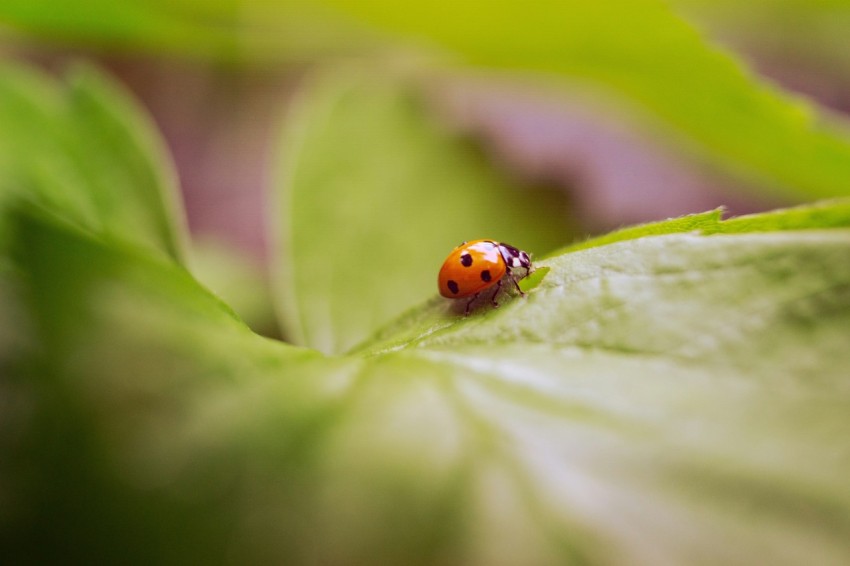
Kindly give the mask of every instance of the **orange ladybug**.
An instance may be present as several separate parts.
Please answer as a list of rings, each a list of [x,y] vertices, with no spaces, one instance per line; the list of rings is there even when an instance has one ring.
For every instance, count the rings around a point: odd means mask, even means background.
[[[469,313],[471,305],[481,292],[495,286],[496,289],[491,299],[492,305],[499,307],[496,299],[504,280],[510,280],[522,296],[526,296],[519,287],[518,281],[529,275],[534,269],[527,253],[507,244],[485,239],[480,239],[462,243],[452,251],[443,264],[438,277],[438,287],[442,297],[453,298],[471,297],[466,306],[465,315]]]

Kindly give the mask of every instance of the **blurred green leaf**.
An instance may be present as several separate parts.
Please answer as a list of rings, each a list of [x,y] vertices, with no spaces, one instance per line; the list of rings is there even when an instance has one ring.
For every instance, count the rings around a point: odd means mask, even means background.
[[[280,329],[275,314],[265,266],[259,264],[255,258],[246,257],[244,251],[222,241],[210,238],[193,240],[190,267],[191,273],[209,289],[226,302],[252,330],[264,336],[279,337]]]
[[[419,41],[443,47],[462,56],[469,63],[491,68],[522,71],[532,70],[585,81],[616,95],[621,112],[625,103],[636,105],[690,141],[689,145],[735,172],[752,176],[770,190],[778,190],[795,199],[847,195],[850,177],[850,136],[816,115],[810,106],[751,76],[733,57],[708,45],[691,27],[662,3],[647,0],[628,0],[545,2],[532,5],[507,1],[454,3],[450,5],[426,2],[404,5],[386,0],[360,2],[322,0],[326,3],[404,41]]]
[[[564,563],[706,563],[843,564],[850,558],[850,462],[846,342],[850,311],[850,229],[818,229],[823,217],[846,218],[846,201],[808,213],[796,209],[749,221],[762,227],[796,216],[795,230],[706,235],[692,231],[627,239],[547,259],[550,272],[528,297],[463,319],[442,300],[438,308],[447,326],[381,354],[332,358],[255,337],[179,267],[72,229],[35,213],[18,214],[14,223],[16,261],[26,276],[33,312],[45,342],[28,364],[2,383],[29,407],[9,424],[18,442],[0,444],[3,485],[10,487],[1,522],[7,557],[70,561],[280,563]]]
[[[5,508],[0,515],[0,535],[5,557],[19,564],[63,561],[147,563],[165,561],[221,563],[228,549],[224,546],[237,522],[225,516],[236,508],[230,489],[238,453],[219,451],[219,443],[242,451],[247,431],[229,418],[228,395],[273,393],[285,374],[279,371],[284,360],[307,360],[320,356],[260,338],[249,331],[227,306],[200,286],[184,269],[165,258],[80,231],[41,211],[25,210],[14,215],[16,263],[21,269],[36,339],[0,381],[8,400],[0,414],[5,422],[0,473]],[[295,407],[304,402],[296,384],[285,396]],[[224,420],[235,427],[220,439],[215,431]],[[252,380],[260,367],[274,382]],[[292,378],[309,373],[302,364]]]
[[[782,72],[803,70],[800,79],[807,79],[814,75],[821,81],[837,86],[833,81],[839,81],[850,69],[850,48],[846,40],[846,30],[850,24],[850,3],[846,0],[751,0],[745,3],[729,0],[674,0],[673,5],[692,20],[708,30],[711,37],[744,49],[750,55],[763,62],[784,62],[786,67]]]
[[[355,46],[369,46],[373,41],[348,20],[331,10],[323,9],[308,0],[291,0],[275,3],[251,0],[218,0],[211,2],[200,0],[125,0],[118,2],[103,0],[6,0],[0,7],[0,22],[16,32],[40,38],[51,43],[68,42],[115,51],[163,53],[228,63],[243,64],[291,62],[340,52]]]
[[[281,295],[282,319],[288,323],[288,335],[297,342],[327,352],[341,353],[367,337],[380,325],[435,293],[436,274],[443,259],[459,242],[488,236],[536,252],[548,251],[571,236],[571,228],[566,221],[568,205],[558,191],[518,186],[491,165],[480,150],[433,119],[410,79],[352,68],[318,75],[292,110],[284,127],[276,189],[278,195],[277,216],[282,226],[279,241],[276,291]]]
[[[847,195],[850,176],[850,137],[834,116],[821,116],[809,105],[752,76],[734,57],[709,45],[690,25],[664,4],[647,0],[628,0],[545,2],[531,6],[510,2],[418,3],[414,7],[385,1],[309,0],[272,4],[250,0],[155,2],[12,1],[0,8],[0,18],[13,28],[29,31],[50,39],[69,39],[131,49],[154,49],[238,62],[315,59],[334,54],[397,52],[402,45],[434,46],[459,55],[468,63],[491,69],[541,72],[564,84],[566,79],[599,88],[608,104],[601,107],[633,120],[632,109],[655,119],[665,141],[794,200]],[[844,2],[784,3],[771,9],[769,1],[749,8],[736,2],[734,19],[761,22],[764,13],[778,13],[779,25],[811,20],[810,29],[832,27],[830,50],[838,55],[847,51],[840,42]],[[699,12],[701,3],[680,0],[684,9]]]
[[[162,142],[148,118],[120,87],[91,67],[75,66],[67,73],[67,85],[61,85],[33,70],[6,62],[0,64],[0,184],[0,209],[17,199],[25,199],[84,229],[161,252],[178,261],[182,260],[185,236],[175,174]]]

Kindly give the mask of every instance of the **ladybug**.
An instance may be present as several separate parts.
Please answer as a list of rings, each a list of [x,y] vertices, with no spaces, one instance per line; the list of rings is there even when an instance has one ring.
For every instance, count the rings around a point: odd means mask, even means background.
[[[527,253],[507,244],[485,239],[479,239],[463,243],[454,249],[444,262],[438,276],[438,285],[441,296],[449,298],[458,298],[471,297],[466,306],[465,315],[468,315],[471,305],[482,291],[495,286],[496,290],[492,296],[491,301],[494,307],[499,307],[496,298],[505,280],[510,280],[523,298],[526,294],[519,288],[518,281],[529,275],[534,269]]]

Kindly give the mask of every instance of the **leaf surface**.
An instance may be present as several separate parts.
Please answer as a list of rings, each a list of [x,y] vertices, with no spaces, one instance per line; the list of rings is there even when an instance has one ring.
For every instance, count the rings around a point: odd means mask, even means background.
[[[850,459],[846,336],[850,315],[850,229],[815,227],[847,203],[822,204],[793,230],[709,234],[690,231],[628,239],[547,258],[548,273],[527,297],[464,318],[443,304],[429,306],[449,325],[361,356],[329,357],[256,337],[174,264],[119,248],[37,215],[17,215],[14,242],[46,349],[12,383],[31,408],[20,428],[28,432],[6,462],[7,484],[20,489],[6,516],[18,519],[13,554],[52,558],[52,550],[81,559],[132,555],[142,562],[197,558],[220,562],[501,562],[688,563],[697,557],[708,562],[842,564],[850,557]],[[61,274],[69,296],[55,294],[54,281]],[[803,218],[802,210],[766,215]]]

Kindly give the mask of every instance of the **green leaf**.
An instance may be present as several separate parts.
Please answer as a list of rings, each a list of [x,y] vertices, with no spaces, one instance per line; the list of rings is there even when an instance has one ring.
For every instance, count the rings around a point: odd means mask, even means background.
[[[825,201],[797,207],[770,212],[736,217],[719,223],[709,232],[730,233],[755,232],[765,232],[785,230],[817,229],[846,227],[850,226],[850,199],[837,199],[830,201]]]
[[[743,47],[749,55],[754,55],[762,62],[783,62],[790,70],[811,69],[817,72],[821,80],[826,79],[823,85],[814,87],[818,90],[850,70],[850,54],[843,31],[850,22],[850,3],[845,0],[832,0],[813,2],[805,0],[754,0],[744,4],[731,0],[675,0],[673,4],[691,19],[707,29],[710,36],[726,44]],[[788,54],[793,54],[793,59],[788,59]]]
[[[36,213],[19,213],[13,222],[16,264],[24,275],[41,346],[1,384],[26,406],[5,430],[21,431],[12,442],[0,443],[0,472],[12,495],[2,512],[4,548],[13,560],[281,563],[691,563],[696,559],[709,563],[842,564],[850,560],[850,429],[846,342],[850,319],[850,232],[846,201],[749,218],[759,230],[739,233],[661,232],[551,257],[543,262],[551,270],[529,295],[465,318],[441,302],[434,305],[449,326],[371,355],[330,357],[255,337],[175,264],[83,233]],[[761,231],[770,224],[794,229]]]
[[[847,195],[850,175],[850,145],[846,129],[834,123],[835,116],[821,115],[804,100],[787,95],[749,72],[732,56],[713,47],[666,5],[648,0],[629,0],[545,2],[532,8],[512,2],[465,2],[461,5],[421,2],[413,6],[384,1],[356,2],[329,0],[276,3],[230,0],[215,3],[186,0],[164,3],[12,0],[4,3],[0,15],[7,24],[53,40],[63,38],[106,46],[180,53],[226,61],[245,62],[315,59],[332,54],[399,52],[385,39],[394,38],[397,45],[425,44],[453,52],[472,65],[511,71],[533,71],[570,86],[593,86],[593,102],[608,101],[600,110],[634,120],[634,109],[640,110],[637,123],[644,125],[643,117],[652,117],[667,142],[794,201]],[[797,24],[792,37],[807,37],[806,27],[828,44],[820,48],[840,57],[847,51],[841,43],[845,3],[785,3],[775,8],[734,4],[734,22],[753,20],[764,30],[764,14],[773,14],[773,26]],[[686,7],[701,2],[679,1]],[[838,30],[823,34],[823,28]]]
[[[721,209],[626,228],[570,245],[551,255],[585,249],[648,236],[692,232],[709,234],[722,233],[764,232],[807,229],[846,227],[850,226],[850,202],[846,199],[836,199],[775,211],[741,216],[723,220]]]
[[[254,416],[264,412],[255,401],[269,395],[298,411],[310,395],[321,395],[311,384],[328,384],[329,373],[323,380],[310,380],[309,362],[321,356],[252,335],[227,306],[200,286],[183,268],[156,254],[80,231],[42,211],[23,210],[13,216],[15,261],[21,270],[34,338],[0,381],[0,387],[15,403],[2,416],[15,435],[4,438],[0,477],[8,495],[0,524],[4,554],[18,562],[70,560],[143,563],[159,560],[221,562],[228,549],[223,546],[236,522],[225,517],[241,503],[228,494],[231,473],[239,473],[244,440],[270,447],[283,436],[277,426],[258,435],[228,407],[229,399],[259,397],[252,401]],[[311,413],[323,411],[312,399],[301,415],[306,425]],[[296,416],[277,413],[278,425]],[[287,374],[287,362],[300,361]]]
[[[309,1],[295,0],[279,3],[238,0],[218,0],[214,2],[199,0],[172,0],[168,2],[153,2],[145,0],[125,0],[121,2],[102,0],[7,0],[0,7],[0,21],[19,34],[42,39],[49,43],[63,42],[98,47],[111,53],[116,51],[161,53],[231,64],[277,64],[302,60],[340,52],[344,49],[359,45],[369,45],[372,41],[348,21],[328,10],[319,8]]]
[[[267,273],[264,265],[258,265],[255,259],[245,256],[244,251],[217,239],[204,238],[193,241],[190,268],[191,273],[205,286],[230,305],[243,321],[254,331],[264,336],[279,337],[280,327],[276,318]]]
[[[150,121],[122,89],[95,69],[87,66],[74,66],[67,74],[67,85],[60,85],[36,72],[10,63],[3,63],[0,67],[0,123],[5,124],[0,133],[0,209],[19,199],[29,200],[84,229],[161,252],[178,261],[182,260],[185,236],[175,174],[162,142]]]
[[[323,73],[306,88],[285,125],[280,152],[280,168],[275,185],[278,197],[277,215],[282,225],[279,242],[276,290],[281,295],[282,319],[288,323],[287,334],[295,342],[327,352],[341,353],[370,335],[379,325],[432,295],[436,288],[436,274],[443,259],[459,242],[488,236],[533,251],[547,251],[572,234],[565,220],[568,210],[564,197],[555,191],[517,185],[488,163],[480,150],[431,117],[411,78],[384,75],[364,67]]]
[[[726,167],[728,171],[749,175],[768,188],[796,198],[817,198],[847,195],[850,176],[850,139],[847,132],[825,123],[810,106],[753,77],[731,56],[712,47],[662,2],[629,0],[546,2],[533,6],[507,1],[445,4],[421,2],[409,6],[389,1],[354,2],[323,0],[329,5],[403,41],[431,43],[457,54],[473,65],[505,70],[543,72],[557,78],[579,79],[614,96],[616,113],[637,106],[688,140],[690,146]]]
[[[637,239],[640,249],[650,249],[649,241],[662,237],[657,260],[670,271],[671,288],[656,284],[658,296],[646,296],[647,303],[671,304],[674,288],[683,291],[683,302],[696,302],[692,287],[671,275],[677,268],[667,250],[684,242],[695,256],[685,260],[681,267],[683,273],[689,269],[684,263],[701,259],[700,247],[713,240],[708,236],[752,234],[754,239],[748,240],[741,253],[758,243],[765,245],[766,262],[773,261],[774,256],[767,250],[779,244],[780,249],[788,237],[784,232],[803,231],[800,235],[794,234],[791,239],[807,237],[815,231],[833,228],[850,228],[850,199],[836,199],[802,206],[723,220],[718,210],[629,227],[567,246],[534,263],[538,270],[543,270],[567,272],[585,269],[584,257],[595,263],[610,254],[616,244],[627,246]],[[463,307],[445,300],[434,300],[410,311],[389,324],[368,341],[360,345],[357,350],[375,352],[397,350],[407,346],[451,341],[480,326],[480,321],[473,317],[466,319],[459,316],[463,311]],[[497,312],[487,312],[485,316],[505,321],[509,334],[528,337],[537,334],[538,313],[525,319],[528,328],[511,320],[513,310],[525,302],[520,300]],[[546,276],[533,284],[534,293],[541,299],[528,298],[529,303],[541,302],[560,327],[571,325],[569,316],[546,307],[547,288],[562,289],[566,283],[547,271]],[[705,268],[706,274],[697,269],[682,277],[701,285],[710,281],[711,269]],[[647,264],[647,258],[639,257],[636,263],[624,253],[623,274],[631,266],[640,272]],[[728,266],[718,266],[716,273],[721,276],[720,286],[725,273],[735,267],[733,263]],[[789,265],[802,259],[784,259],[780,273],[793,269]],[[635,337],[653,337],[658,331],[638,332]],[[784,275],[773,281],[778,287],[789,283]],[[607,309],[616,305],[605,303],[605,294],[595,297]],[[656,319],[660,326],[672,324],[672,320],[660,317]],[[497,326],[491,322],[481,328],[498,333]],[[591,278],[593,285],[604,285],[601,279]],[[636,325],[648,324],[652,319],[634,321]],[[707,290],[707,300],[713,301],[712,290]],[[694,313],[684,310],[685,316],[698,318]],[[593,303],[587,309],[601,308],[599,304]],[[731,308],[739,308],[738,303],[724,305]],[[485,340],[498,340],[497,333]],[[649,304],[640,310],[644,317]],[[577,310],[581,319],[587,311]],[[754,292],[760,292],[761,287],[753,286]],[[597,322],[592,316],[589,320],[594,326]],[[752,260],[752,268],[757,269],[756,261]],[[617,272],[621,269],[604,264]],[[729,239],[723,238],[724,245],[728,245]],[[845,234],[841,231],[829,235]],[[805,245],[817,247],[813,242]]]

